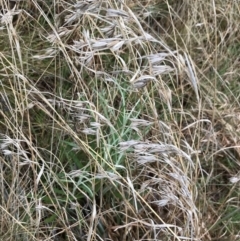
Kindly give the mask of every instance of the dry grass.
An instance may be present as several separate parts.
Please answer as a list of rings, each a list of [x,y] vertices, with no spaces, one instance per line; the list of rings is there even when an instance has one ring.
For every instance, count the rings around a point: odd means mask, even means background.
[[[239,101],[239,67],[240,37],[238,29],[240,18],[240,11],[237,1],[173,1],[169,0],[137,1],[90,0],[86,1],[43,1],[31,0],[12,2],[1,0],[0,31],[0,159],[0,240],[9,241],[52,240],[56,241],[97,240],[129,241],[136,240],[239,240],[239,158],[240,154],[239,121],[240,114]]]

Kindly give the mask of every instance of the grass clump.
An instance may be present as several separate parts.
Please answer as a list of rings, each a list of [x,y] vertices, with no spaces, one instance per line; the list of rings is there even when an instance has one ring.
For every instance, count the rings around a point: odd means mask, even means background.
[[[194,240],[237,240],[239,236],[239,172],[239,97],[238,90],[239,8],[236,2],[228,3],[217,1],[203,4],[198,1],[62,1],[1,1],[0,30],[0,174],[0,240],[22,240]]]

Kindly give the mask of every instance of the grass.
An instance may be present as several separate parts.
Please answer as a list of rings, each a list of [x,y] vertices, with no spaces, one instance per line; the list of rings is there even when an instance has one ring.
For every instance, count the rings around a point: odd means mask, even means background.
[[[47,1],[27,0],[9,4],[8,0],[1,0],[0,5],[0,151],[0,240],[14,241],[67,240],[122,240],[239,240],[239,234],[239,90],[239,33],[238,28],[240,9],[236,2],[229,3],[218,0],[209,2],[160,0],[156,1]]]

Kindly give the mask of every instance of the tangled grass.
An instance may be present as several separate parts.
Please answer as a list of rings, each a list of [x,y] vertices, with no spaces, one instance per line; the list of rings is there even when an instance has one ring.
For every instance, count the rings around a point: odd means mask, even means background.
[[[211,1],[131,0],[41,1],[36,0],[16,1],[1,0],[0,31],[0,189],[0,239],[6,241],[111,240],[115,241],[142,240],[238,240],[240,227],[239,202],[239,119],[240,115],[239,100],[239,67],[240,37],[238,29],[240,17],[240,11],[237,1]]]

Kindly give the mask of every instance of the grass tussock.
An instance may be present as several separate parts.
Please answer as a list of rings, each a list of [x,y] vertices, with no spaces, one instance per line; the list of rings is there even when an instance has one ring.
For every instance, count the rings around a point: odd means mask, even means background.
[[[115,241],[148,240],[239,240],[239,158],[240,154],[239,121],[240,114],[239,101],[239,67],[240,37],[238,27],[240,19],[240,10],[236,1],[173,1],[169,0],[137,1],[90,0],[86,1],[40,1],[36,0],[18,1],[0,0],[0,176],[0,240],[12,241],[111,240]]]

